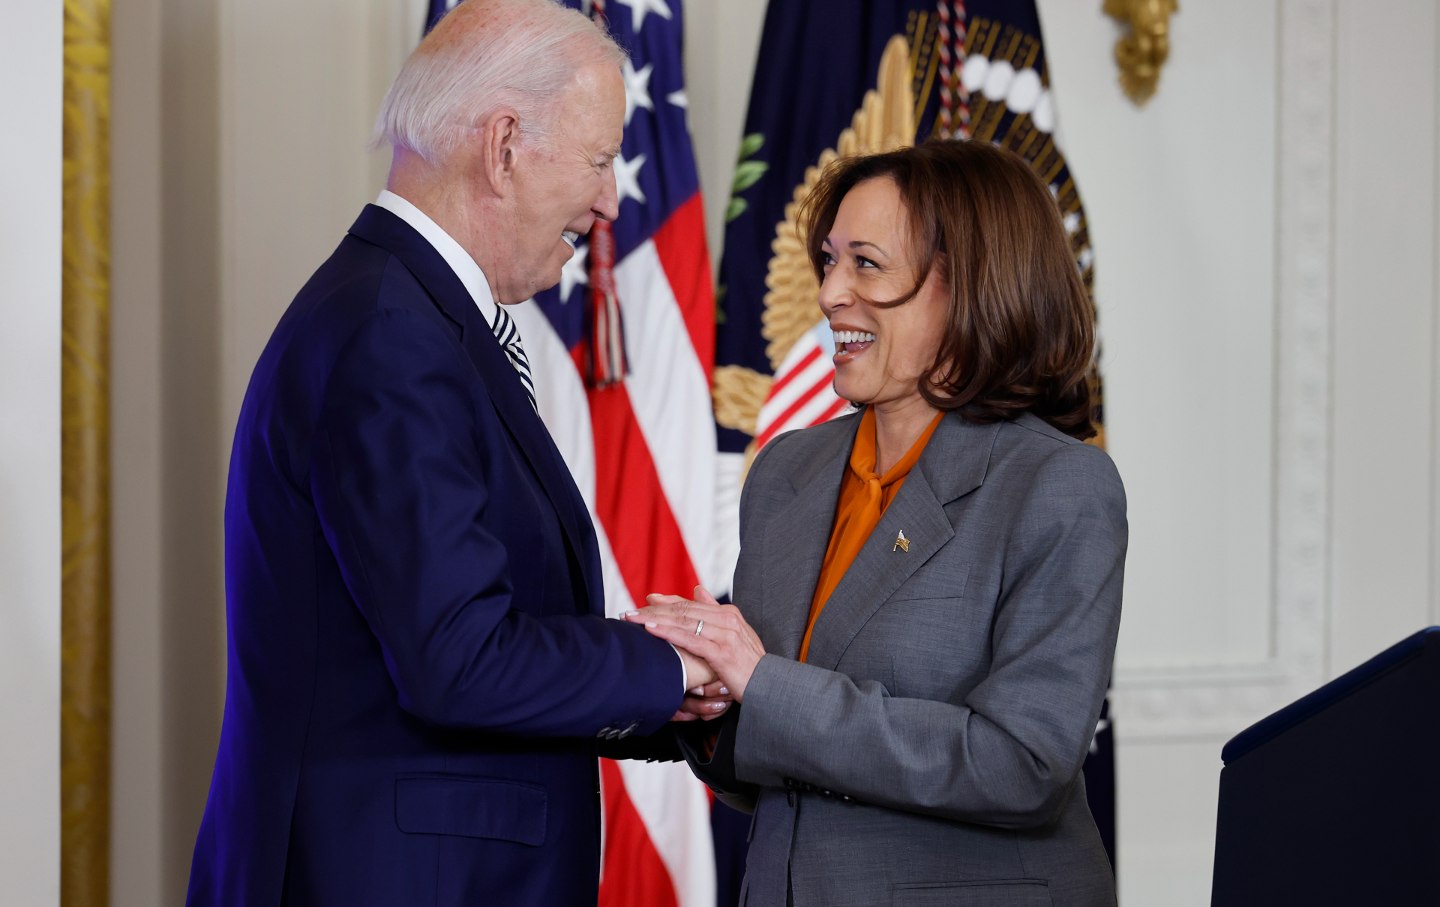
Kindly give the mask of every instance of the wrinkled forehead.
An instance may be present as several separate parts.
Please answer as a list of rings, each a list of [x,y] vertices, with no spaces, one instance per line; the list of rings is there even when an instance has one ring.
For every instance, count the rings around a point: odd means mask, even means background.
[[[594,65],[577,69],[559,98],[556,130],[581,142],[588,154],[619,154],[624,129],[625,93],[623,78],[618,68],[606,65]]]

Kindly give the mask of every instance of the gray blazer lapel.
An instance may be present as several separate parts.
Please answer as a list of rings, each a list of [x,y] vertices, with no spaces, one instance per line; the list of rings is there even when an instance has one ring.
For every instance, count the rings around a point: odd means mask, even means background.
[[[943,419],[914,469],[836,588],[817,621],[806,661],[821,668],[835,669],[856,634],[902,583],[954,536],[954,528],[943,507],[982,485],[999,425],[973,425],[954,413]],[[908,551],[896,543],[901,531],[909,542]],[[833,498],[826,527],[833,525]],[[821,532],[827,542],[830,533]]]
[[[819,573],[827,547],[842,478],[848,462],[854,435],[853,429],[836,434],[834,442],[826,449],[814,452],[794,470],[791,481],[795,491],[794,501],[769,519],[763,534],[763,599],[765,604],[758,629],[767,652],[793,659],[797,657]]]

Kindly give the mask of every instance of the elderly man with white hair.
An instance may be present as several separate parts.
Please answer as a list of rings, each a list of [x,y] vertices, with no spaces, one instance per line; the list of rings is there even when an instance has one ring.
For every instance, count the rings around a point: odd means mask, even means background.
[[[599,553],[586,506],[538,415],[519,334],[505,308],[557,283],[577,235],[618,214],[612,162],[619,153],[624,119],[623,52],[585,16],[548,0],[467,0],[442,20],[408,60],[383,103],[376,133],[394,149],[388,184],[288,307],[255,367],[235,433],[225,515],[229,671],[224,720],[209,798],[194,852],[187,900],[191,905],[570,905],[596,902],[600,854],[596,756],[603,744],[655,734],[678,713],[715,715],[715,704],[684,693],[714,678],[710,666],[624,622],[604,619]]]

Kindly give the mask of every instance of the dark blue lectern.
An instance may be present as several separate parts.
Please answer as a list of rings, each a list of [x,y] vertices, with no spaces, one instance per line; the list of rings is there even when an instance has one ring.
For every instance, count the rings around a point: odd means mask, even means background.
[[[1255,724],[1232,739],[1223,749],[1212,898],[1213,907],[1252,905],[1440,905],[1440,627],[1431,627],[1406,639],[1353,670]]]

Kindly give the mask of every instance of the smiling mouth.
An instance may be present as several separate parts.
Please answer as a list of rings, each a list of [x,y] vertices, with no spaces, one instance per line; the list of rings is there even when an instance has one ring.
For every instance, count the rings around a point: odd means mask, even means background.
[[[833,332],[837,353],[859,353],[870,347],[877,337],[874,333],[858,331],[843,330]]]

